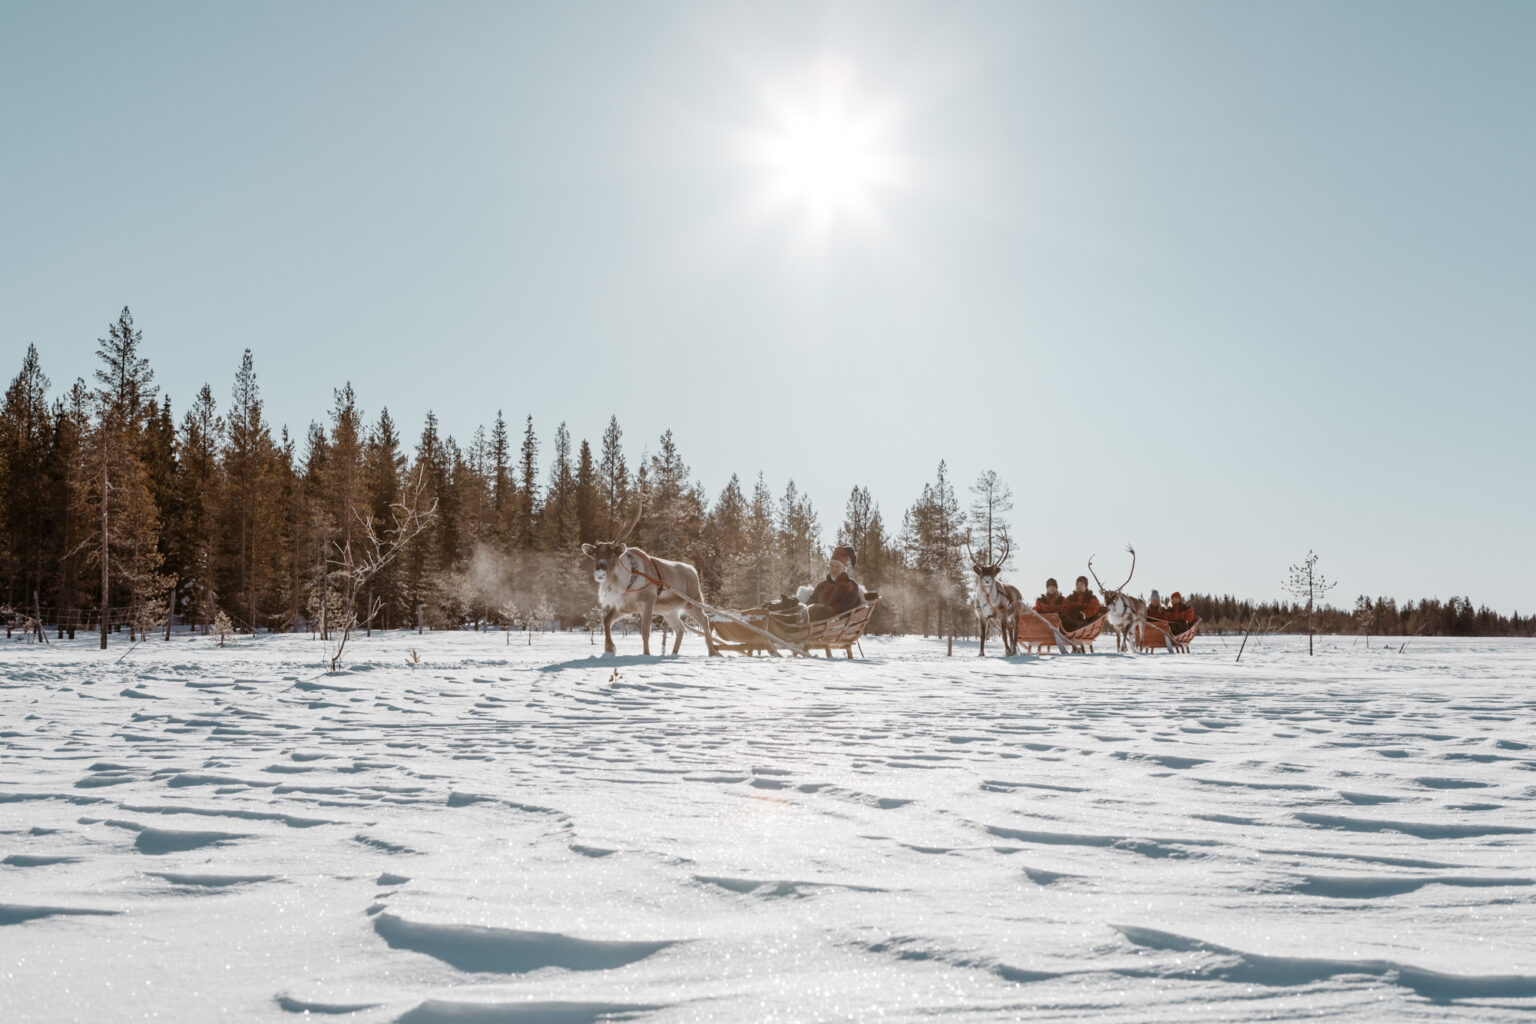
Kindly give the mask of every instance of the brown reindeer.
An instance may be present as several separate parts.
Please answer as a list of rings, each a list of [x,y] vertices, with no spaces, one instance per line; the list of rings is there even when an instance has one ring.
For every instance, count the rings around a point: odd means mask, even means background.
[[[1014,656],[1018,650],[1018,622],[1023,606],[1023,596],[1016,587],[1003,583],[999,577],[1003,567],[1006,563],[1011,546],[1005,538],[1003,554],[994,562],[989,544],[985,560],[978,560],[971,551],[969,534],[964,544],[977,581],[976,612],[978,617],[980,640],[979,656],[984,656],[986,640],[990,622],[996,619],[1003,639],[1006,656]]]
[[[606,654],[616,654],[616,649],[611,632],[611,624],[618,616],[639,613],[643,653],[650,656],[649,641],[653,615],[660,614],[676,633],[672,654],[678,654],[684,630],[681,616],[685,611],[702,626],[706,645],[711,656],[718,655],[706,616],[700,609],[703,603],[701,583],[697,570],[690,564],[651,556],[639,548],[627,547],[625,541],[638,524],[643,512],[645,497],[642,493],[635,518],[616,541],[582,544],[582,552],[593,560],[593,576],[598,585],[598,602],[602,606]]]
[[[1105,588],[1092,568],[1092,556],[1088,562],[1088,567],[1103,596],[1106,621],[1116,634],[1118,651],[1128,649],[1136,654],[1137,643],[1150,627],[1147,615],[1147,604],[1143,599],[1125,594],[1124,589],[1134,574],[1136,554],[1133,546],[1127,544],[1127,550],[1132,556],[1131,570],[1125,581],[1116,589]],[[1164,630],[1165,641],[1168,636]]]

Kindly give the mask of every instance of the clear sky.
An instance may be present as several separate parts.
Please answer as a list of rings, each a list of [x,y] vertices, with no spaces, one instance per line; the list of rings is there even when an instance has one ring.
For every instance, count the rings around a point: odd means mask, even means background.
[[[205,380],[224,403],[242,350],[251,347],[272,422],[301,433],[350,379],[369,418],[387,404],[412,445],[428,408],[463,442],[500,407],[515,425],[530,413],[546,445],[558,421],[596,443],[611,413],[620,417],[633,463],[667,426],[712,496],[734,472],[810,491],[830,539],[852,485],[868,485],[893,528],[943,458],[962,487],[990,467],[1014,486],[1021,583],[1079,573],[1090,553],[1114,575],[1128,540],[1143,554],[1136,586],[1278,597],[1287,565],[1315,547],[1344,604],[1358,594],[1469,596],[1503,610],[1536,611],[1534,340],[1536,333],[1536,4],[1521,2],[881,3],[0,3],[0,373],[8,380],[33,342],[57,388],[90,371],[96,340],[126,303],[178,414]]]

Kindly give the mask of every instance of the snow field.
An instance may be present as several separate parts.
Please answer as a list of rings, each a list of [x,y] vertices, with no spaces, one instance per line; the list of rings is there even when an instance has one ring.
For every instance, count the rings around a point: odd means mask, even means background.
[[[307,1010],[357,1021],[1050,1020],[1529,1019],[1536,996],[1536,648],[1530,641],[1414,640],[1404,652],[1331,637],[1308,659],[1304,639],[1263,639],[1234,664],[1235,646],[1202,636],[1191,655],[992,658],[914,638],[865,639],[866,660],[707,659],[693,636],[679,658],[599,654],[586,637],[443,633],[357,639],[342,673],[323,675],[321,645],[304,637],[248,637],[222,649],[203,637],[97,651],[91,642],[0,646],[0,1003],[6,1020],[292,1020]]]

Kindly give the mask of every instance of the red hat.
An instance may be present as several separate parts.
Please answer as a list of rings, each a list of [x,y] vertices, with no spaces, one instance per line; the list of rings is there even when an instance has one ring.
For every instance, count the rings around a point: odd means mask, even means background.
[[[832,554],[832,559],[843,563],[846,567],[851,568],[856,567],[857,557],[852,546],[844,545],[836,548]]]
[[[1181,593],[1177,592],[1173,592],[1170,596],[1170,601],[1182,601],[1182,597]]]

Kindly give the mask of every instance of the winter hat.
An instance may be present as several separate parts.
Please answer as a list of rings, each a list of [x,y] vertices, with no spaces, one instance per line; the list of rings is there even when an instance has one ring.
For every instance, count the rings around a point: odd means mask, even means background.
[[[1058,586],[1057,582],[1055,578],[1048,578],[1046,582],[1046,587]]]
[[[856,567],[857,558],[856,554],[851,546],[844,545],[836,548],[832,554],[832,559],[840,562],[848,568],[852,568]]]
[[[1182,602],[1183,598],[1180,592],[1173,592],[1170,596],[1170,601]]]
[[[1160,600],[1159,592],[1154,588],[1150,593],[1150,602],[1159,604]]]

